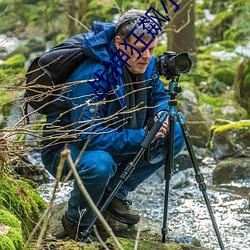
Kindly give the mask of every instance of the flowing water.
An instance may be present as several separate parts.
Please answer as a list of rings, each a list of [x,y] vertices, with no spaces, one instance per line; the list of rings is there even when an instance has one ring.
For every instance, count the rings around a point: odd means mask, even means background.
[[[215,164],[211,158],[205,158],[202,163],[201,170],[204,176],[207,187],[207,192],[220,233],[226,250],[250,250],[250,202],[249,198],[250,188],[250,180],[232,182],[228,184],[213,186],[212,181],[211,174]],[[202,246],[217,250],[220,249],[213,227],[202,193],[197,186],[194,175],[194,170],[190,168],[174,174],[170,182],[170,187],[168,209],[168,225],[169,231],[178,236],[190,237],[194,237],[200,240]],[[133,208],[138,210],[141,216],[149,219],[160,228],[162,227],[162,220],[164,209],[165,181],[158,172],[144,183],[138,187],[137,191],[130,194],[130,197],[133,202]],[[59,189],[55,203],[68,200],[72,186],[71,181]],[[40,185],[40,191],[45,200],[49,200],[51,196],[51,191],[53,188],[53,182]]]

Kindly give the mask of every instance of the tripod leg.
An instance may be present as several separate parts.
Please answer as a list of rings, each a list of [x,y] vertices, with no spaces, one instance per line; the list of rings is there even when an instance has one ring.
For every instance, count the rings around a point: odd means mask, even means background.
[[[172,171],[174,163],[174,124],[175,120],[174,116],[170,114],[168,120],[169,118],[169,131],[166,140],[166,144],[167,152],[165,166],[165,188],[164,207],[163,221],[162,234],[162,242],[165,243],[166,241],[166,237],[168,230],[167,226],[168,214],[168,208],[169,192],[169,188],[170,180],[172,175]]]
[[[101,214],[104,210],[105,210],[116,194],[122,185],[130,176],[134,170],[136,165],[144,153],[145,151],[153,140],[155,136],[161,127],[167,116],[167,112],[163,112],[159,118],[155,123],[149,133],[144,139],[141,144],[141,147],[136,155],[133,160],[133,161],[128,164],[124,170],[120,177],[120,180],[109,196],[100,209]],[[97,219],[96,215],[88,227],[82,234],[83,241],[85,240],[91,231]]]
[[[178,120],[184,137],[189,155],[194,168],[196,180],[199,186],[199,188],[202,193],[208,210],[213,226],[215,232],[220,246],[221,250],[224,250],[225,248],[223,244],[219,230],[213,213],[212,209],[206,190],[206,184],[205,184],[203,175],[200,170],[198,164],[197,160],[194,153],[190,140],[188,131],[187,130],[183,114],[180,112],[178,112],[177,115]]]

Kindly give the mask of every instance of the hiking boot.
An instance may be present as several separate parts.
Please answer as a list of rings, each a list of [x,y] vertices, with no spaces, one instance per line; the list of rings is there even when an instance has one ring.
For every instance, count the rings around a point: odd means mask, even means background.
[[[131,225],[137,224],[140,220],[140,217],[138,213],[130,208],[131,204],[132,206],[132,201],[126,200],[122,200],[116,197],[115,196],[108,206],[105,211],[117,220],[121,222],[126,224]]]
[[[67,236],[71,239],[76,240],[74,241],[81,242],[90,243],[98,240],[97,239],[97,238],[91,234],[85,239],[82,235],[86,228],[86,227],[81,226],[70,218],[68,216],[66,212],[62,218],[62,224],[66,233],[65,237],[66,236]]]

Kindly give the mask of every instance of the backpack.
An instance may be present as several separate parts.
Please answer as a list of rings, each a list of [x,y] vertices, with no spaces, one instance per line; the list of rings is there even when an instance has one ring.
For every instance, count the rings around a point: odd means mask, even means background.
[[[51,49],[47,52],[41,56],[36,58],[31,64],[27,71],[26,76],[26,87],[24,95],[25,105],[25,113],[27,116],[28,105],[41,114],[48,114],[49,110],[51,111],[51,106],[53,103],[54,98],[59,96],[58,93],[64,84],[66,80],[71,74],[86,58],[82,44],[85,34],[80,34],[72,37],[65,41],[61,44]]]

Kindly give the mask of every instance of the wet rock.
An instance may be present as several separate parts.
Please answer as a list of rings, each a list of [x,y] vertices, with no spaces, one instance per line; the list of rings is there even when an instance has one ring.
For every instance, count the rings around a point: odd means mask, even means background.
[[[250,158],[228,158],[219,162],[213,172],[213,183],[216,184],[227,183],[233,180],[243,179],[249,179],[250,177]]]
[[[206,147],[207,142],[208,144],[209,134],[209,129],[210,125],[201,112],[197,106],[187,101],[181,101],[181,105],[180,109],[184,115],[185,117],[185,121],[192,145],[199,147],[207,148]]]
[[[181,171],[173,175],[171,179],[170,186],[172,189],[176,189],[185,187],[189,185],[190,185],[190,177],[193,176],[193,169],[190,168],[183,171]]]
[[[120,243],[123,245],[124,249],[134,249],[134,242],[139,231],[140,232],[139,239],[139,243],[140,249],[170,249],[203,250],[208,250],[208,248],[201,247],[200,241],[194,237],[187,236],[183,235],[176,235],[171,231],[166,239],[166,243],[161,243],[161,231],[159,227],[153,224],[147,219],[141,219],[140,223],[134,226],[129,226],[113,219],[113,218],[105,214],[104,215],[106,220],[112,229],[114,233],[119,239]],[[46,243],[46,239],[54,239],[54,245],[61,243],[61,239],[57,239],[57,235],[62,235],[64,230],[61,223],[61,217],[65,212],[68,205],[64,202],[54,206],[52,210],[51,220],[47,232],[47,236],[44,241],[44,245]],[[112,243],[112,239],[108,237],[106,243]],[[100,224],[97,228],[100,230],[104,230]],[[63,239],[65,244],[68,244],[67,238]],[[102,249],[97,246],[95,249]],[[71,242],[76,245],[80,243],[75,243]]]

